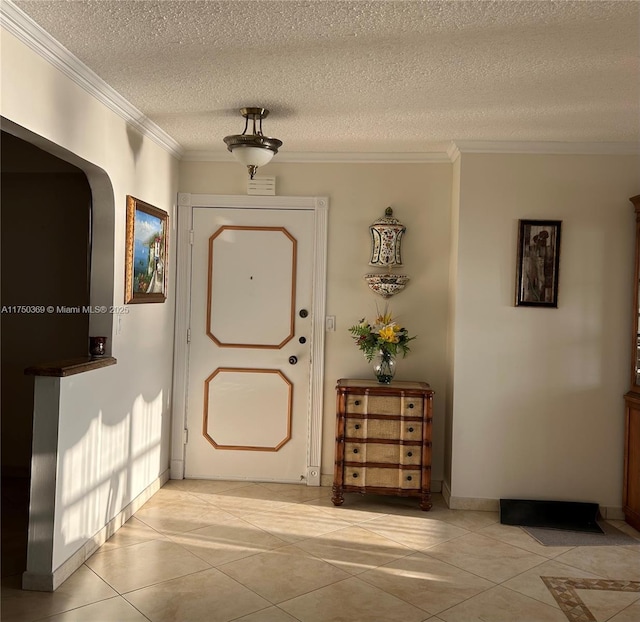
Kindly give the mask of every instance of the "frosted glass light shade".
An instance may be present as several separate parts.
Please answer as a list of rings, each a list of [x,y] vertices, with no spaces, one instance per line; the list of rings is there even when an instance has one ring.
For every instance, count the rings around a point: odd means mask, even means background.
[[[274,153],[271,149],[248,146],[237,146],[233,148],[232,153],[238,161],[247,166],[253,166],[258,167],[263,166],[270,162],[273,157]]]
[[[282,145],[282,141],[275,138],[264,136],[262,129],[262,120],[270,113],[267,109],[256,107],[241,108],[241,114],[245,120],[245,127],[243,133],[239,135],[230,135],[223,139],[229,151],[233,153],[237,160],[247,166],[252,180],[259,166],[267,164]],[[253,123],[253,134],[247,134],[250,119]]]

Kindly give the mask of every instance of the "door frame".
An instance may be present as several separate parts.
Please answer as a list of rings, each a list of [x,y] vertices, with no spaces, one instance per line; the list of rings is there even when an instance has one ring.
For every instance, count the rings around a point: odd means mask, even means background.
[[[314,212],[313,280],[312,287],[311,357],[308,411],[306,484],[310,486],[320,486],[320,473],[323,407],[326,294],[328,218],[329,197],[260,196],[178,193],[176,241],[177,250],[175,330],[172,410],[170,479],[184,479],[185,446],[187,442],[188,371],[189,359],[191,284],[191,251],[193,240],[193,208],[213,208],[305,210]]]

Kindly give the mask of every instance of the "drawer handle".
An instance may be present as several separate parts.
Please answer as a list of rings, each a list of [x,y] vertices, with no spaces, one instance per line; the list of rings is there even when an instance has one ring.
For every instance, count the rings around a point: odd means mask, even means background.
[[[352,477],[354,478],[358,478],[358,473],[353,473]]]
[[[409,427],[408,430],[408,432],[413,432],[414,430],[414,428],[413,427]]]
[[[355,400],[354,404],[357,406],[361,405],[360,404],[360,401],[359,400]]]
[[[354,448],[353,451],[354,454],[356,454],[360,451],[356,448]]]
[[[413,409],[414,408],[414,404],[412,403],[410,403],[409,406],[410,409]]]
[[[410,450],[407,454],[408,457],[412,457],[413,454]]]
[[[356,430],[360,429],[360,424],[355,424],[355,426],[354,426]]]
[[[407,476],[407,481],[411,481],[412,480],[412,476],[408,475],[410,476]]]

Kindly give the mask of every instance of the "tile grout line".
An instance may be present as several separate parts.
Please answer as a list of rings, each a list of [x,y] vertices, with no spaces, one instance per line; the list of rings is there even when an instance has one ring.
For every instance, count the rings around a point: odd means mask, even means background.
[[[140,542],[118,546],[114,550],[126,548],[150,541],[168,541],[183,551],[195,557],[210,567],[165,580],[121,593],[93,570],[89,568],[100,580],[113,589],[117,596],[123,599],[143,615],[145,619],[149,619],[127,599],[126,595],[171,581],[199,574],[205,571],[215,570],[219,572],[253,594],[272,604],[268,607],[256,611],[261,611],[274,607],[295,619],[297,618],[278,606],[286,602],[352,579],[357,579],[360,583],[379,590],[385,594],[425,613],[427,617],[438,617],[443,613],[497,587],[504,587],[510,591],[549,607],[550,605],[536,597],[523,593],[504,584],[515,578],[533,570],[546,563],[556,561],[558,556],[582,547],[562,547],[566,550],[554,557],[549,558],[524,548],[517,544],[512,544],[492,535],[478,533],[484,528],[496,524],[497,521],[476,529],[469,529],[443,519],[432,519],[463,530],[467,532],[430,546],[425,549],[415,548],[404,543],[400,540],[390,536],[379,534],[366,526],[367,522],[383,517],[393,517],[395,514],[380,514],[364,521],[353,522],[348,519],[341,519],[348,525],[335,528],[317,535],[301,537],[300,539],[292,541],[283,540],[279,546],[273,548],[256,551],[239,559],[250,559],[257,555],[274,553],[279,549],[289,546],[300,549],[305,555],[341,570],[341,566],[321,557],[317,554],[302,549],[299,545],[303,543],[320,539],[342,529],[360,528],[376,536],[382,537],[406,549],[399,557],[379,565],[367,565],[366,569],[359,572],[334,581],[326,585],[314,588],[278,603],[261,595],[251,588],[232,576],[227,574],[223,568],[237,560],[232,560],[217,566],[208,561],[203,557],[187,549],[185,545],[177,542],[172,538],[187,534],[202,528],[198,527],[182,532],[162,532],[134,515],[140,522],[155,533],[158,537]],[[414,604],[386,589],[369,583],[360,577],[364,573],[384,567],[416,554],[423,555],[430,559],[468,573],[492,584],[475,594],[437,613],[432,613]],[[454,563],[440,559],[429,553],[430,549],[443,544],[454,542],[472,534],[476,534],[531,555],[536,555],[542,559],[533,566],[499,582],[489,579]],[[183,491],[175,487],[178,493],[188,492],[188,497],[199,504],[206,504],[230,515],[259,531],[274,537],[279,538],[277,534],[247,520],[222,506],[216,504],[215,500],[203,499],[194,491]],[[266,514],[278,513],[282,507],[289,507],[294,508],[301,505],[307,505],[328,517],[339,518],[330,507],[314,506],[313,502],[324,498],[320,496],[313,499],[287,499],[275,508],[265,511]],[[257,484],[273,493],[274,497],[278,496],[279,490],[270,491],[263,483]],[[224,496],[225,490],[211,494],[212,497]],[[565,562],[558,562],[570,568],[577,568]],[[93,602],[100,602],[116,597],[107,597]],[[233,620],[238,620],[249,614],[245,614]],[[235,511],[243,512],[242,507]],[[189,503],[190,499],[185,499],[185,503]],[[99,548],[95,553],[101,553]],[[244,500],[246,497],[237,497]],[[207,526],[216,527],[212,524]]]

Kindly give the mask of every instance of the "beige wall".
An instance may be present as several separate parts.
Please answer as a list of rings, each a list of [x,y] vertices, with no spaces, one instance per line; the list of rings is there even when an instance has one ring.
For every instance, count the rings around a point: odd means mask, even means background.
[[[397,378],[428,381],[436,392],[434,414],[433,479],[442,480],[444,448],[444,408],[446,373],[447,300],[449,266],[452,165],[448,163],[403,164],[298,164],[273,162],[258,173],[267,176],[277,176],[277,195],[329,196],[327,314],[336,316],[336,332],[326,333],[325,400],[322,463],[322,474],[333,474],[335,430],[335,381],[342,377],[371,378],[373,371],[351,339],[348,328],[366,315],[370,318],[385,305],[384,299],[370,291],[362,276],[369,272],[370,242],[369,225],[383,214],[388,205],[394,207],[394,215],[408,227],[403,242],[403,272],[411,277],[407,289],[390,299],[390,308],[417,338],[412,344],[412,352],[404,359],[399,359]],[[238,163],[182,162],[180,168],[180,192],[246,195],[247,173]]]
[[[448,481],[454,502],[511,497],[593,500],[607,507],[621,507],[623,418],[621,397],[626,389],[633,226],[633,216],[628,197],[638,193],[637,156],[467,155],[450,164],[302,164],[272,163],[260,173],[276,176],[278,195],[326,195],[330,197],[327,314],[337,316],[337,332],[327,334],[325,402],[322,472],[330,475],[333,466],[334,380],[340,377],[368,377],[369,367],[349,338],[347,327],[385,302],[368,290],[361,277],[368,271],[369,225],[389,204],[408,228],[403,247],[406,273],[413,278],[406,290],[390,301],[394,311],[417,336],[411,355],[399,363],[398,379],[427,379],[436,390],[434,429],[434,479]],[[519,218],[559,219],[563,221],[559,309],[515,308],[514,295],[517,228]],[[246,194],[246,172],[235,163],[182,162],[179,188],[186,193]]]
[[[634,220],[630,197],[640,192],[639,157],[628,156],[496,155],[462,155],[455,302],[455,339],[451,492],[454,498],[522,498],[594,501],[606,506],[621,507],[623,447],[623,393],[628,389]],[[518,219],[562,219],[563,223],[559,276],[559,308],[514,307],[515,268]]]
[[[55,571],[147,487],[168,471],[173,357],[174,294],[175,254],[170,250],[169,290],[166,303],[129,305],[117,323],[111,314],[93,314],[89,327],[109,336],[117,365],[61,380],[63,400],[54,408],[61,416],[55,479],[55,514],[53,552],[50,568],[27,568],[36,574]],[[0,110],[4,128],[85,170],[91,186],[94,207],[91,305],[123,305],[126,198],[127,193],[173,214],[177,188],[177,162],[164,148],[133,130],[129,124],[7,31],[3,30]]]

